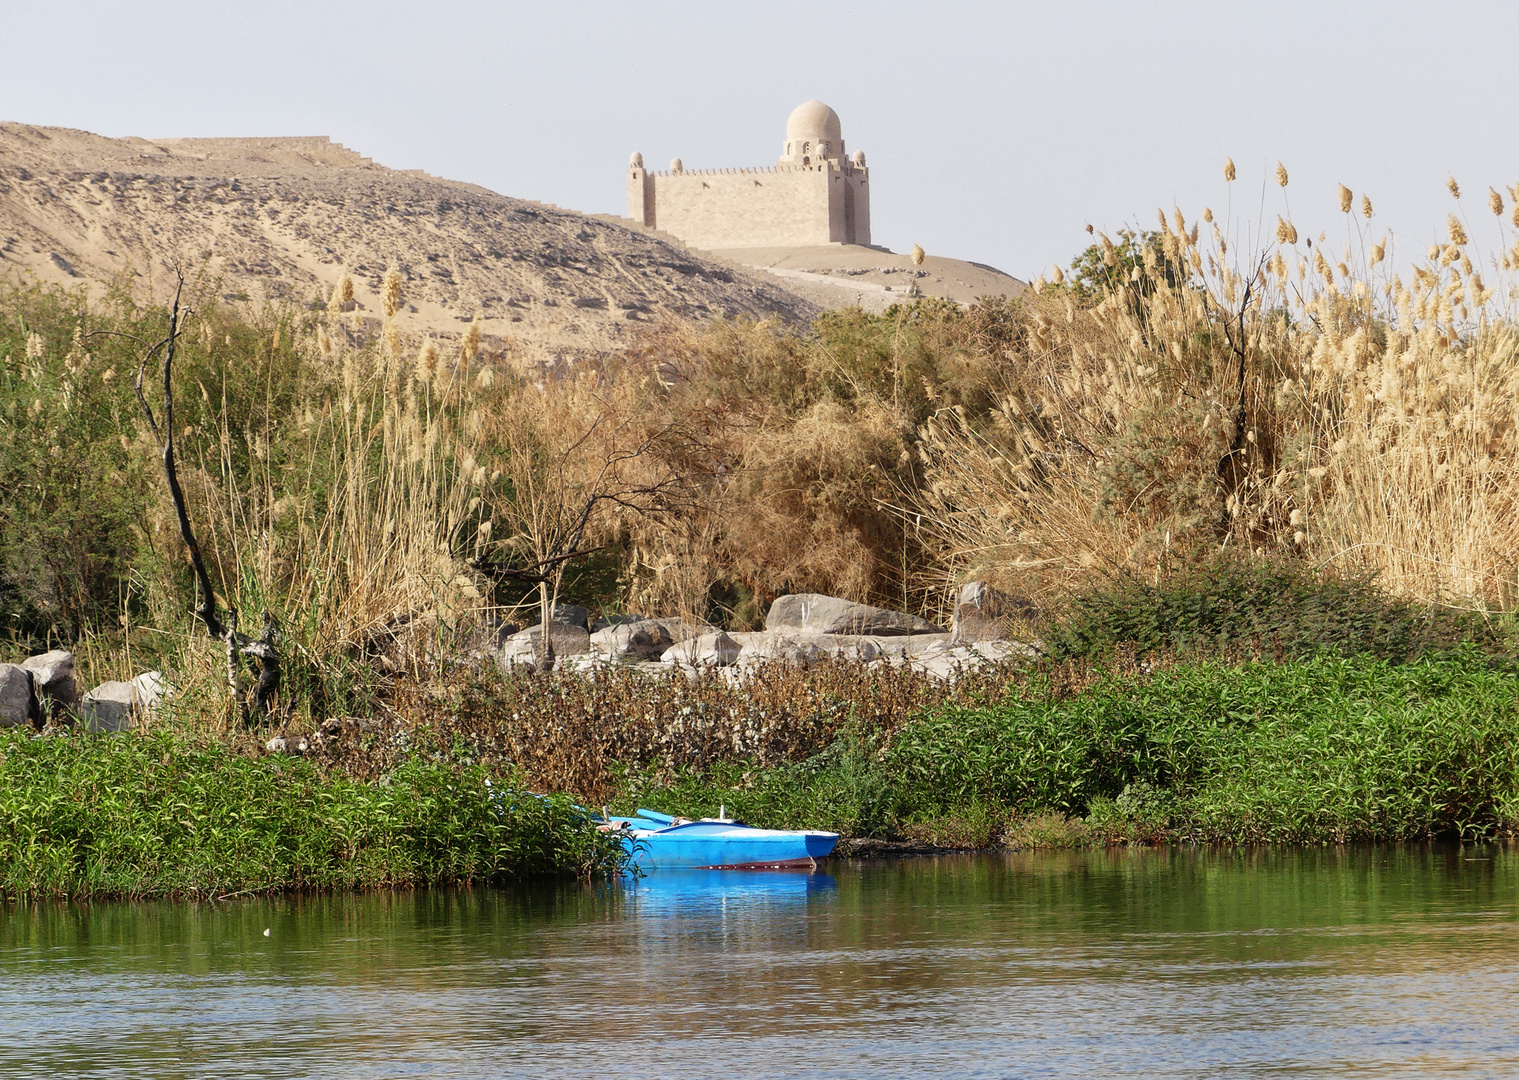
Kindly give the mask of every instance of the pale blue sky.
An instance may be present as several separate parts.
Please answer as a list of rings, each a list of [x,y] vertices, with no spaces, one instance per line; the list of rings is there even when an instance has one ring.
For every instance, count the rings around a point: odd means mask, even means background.
[[[1222,163],[1231,154],[1240,169],[1233,205],[1256,217],[1264,180],[1280,158],[1289,167],[1294,218],[1305,235],[1343,226],[1334,200],[1338,182],[1372,195],[1379,227],[1397,230],[1405,262],[1435,236],[1450,206],[1444,178],[1456,174],[1479,239],[1490,229],[1485,190],[1519,182],[1519,129],[1511,96],[1519,4],[1407,2],[1115,3],[569,2],[554,3],[130,2],[4,0],[0,7],[0,119],[81,128],[113,136],[327,134],[391,167],[414,168],[583,211],[625,213],[624,166],[634,148],[658,168],[678,154],[690,168],[772,164],[792,106],[816,96],[840,112],[847,144],[870,157],[876,242],[990,263],[1022,277],[1071,258],[1087,241],[1083,225],[1152,224],[1157,205],[1223,209]],[[1274,183],[1266,193],[1270,222],[1281,202]]]

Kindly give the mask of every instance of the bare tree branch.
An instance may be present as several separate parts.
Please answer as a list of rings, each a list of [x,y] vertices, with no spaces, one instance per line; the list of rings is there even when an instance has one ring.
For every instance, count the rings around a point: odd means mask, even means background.
[[[229,681],[242,720],[248,720],[248,702],[242,694],[238,656],[248,656],[258,663],[259,675],[251,703],[259,716],[265,716],[280,679],[280,665],[276,649],[277,625],[267,610],[263,611],[264,629],[258,640],[237,633],[237,609],[230,609],[225,624],[218,613],[216,597],[188,512],[186,501],[177,473],[174,433],[172,369],[178,339],[193,311],[180,305],[184,280],[176,267],[177,287],[169,312],[169,334],[146,351],[134,381],[134,390],[144,416],[161,449],[164,474],[174,507],[182,539],[186,546],[197,585],[198,599],[195,615],[204,623],[210,636],[227,644]],[[162,376],[163,403],[162,408],[163,423],[161,429],[143,391],[143,379],[148,363],[163,349]]]

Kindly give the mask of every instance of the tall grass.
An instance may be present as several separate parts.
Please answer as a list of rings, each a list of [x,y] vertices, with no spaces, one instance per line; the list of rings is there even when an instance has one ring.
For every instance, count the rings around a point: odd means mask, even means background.
[[[466,538],[476,535],[485,517],[481,496],[487,479],[467,440],[478,421],[473,391],[462,368],[442,363],[435,343],[423,342],[414,361],[384,344],[367,348],[335,343],[341,327],[318,327],[316,354],[306,361],[327,375],[278,426],[249,433],[251,459],[245,471],[223,453],[218,481],[203,486],[211,529],[223,549],[222,570],[236,592],[228,599],[251,606],[276,605],[294,621],[302,644],[315,656],[332,656],[364,650],[406,628],[433,637],[453,638],[483,598],[468,570]],[[226,446],[235,433],[222,429],[221,444]]]
[[[482,353],[477,331],[457,341],[403,341],[392,319],[370,339],[326,306],[232,311],[204,287],[179,373],[185,482],[220,593],[250,614],[267,605],[286,624],[296,712],[308,717],[363,711],[377,653],[417,675],[480,642],[488,615],[526,599],[523,573],[578,537],[559,598],[611,609],[702,615],[732,626],[755,626],[776,594],[814,590],[945,618],[956,583],[973,575],[1052,603],[1117,574],[1152,584],[1229,554],[1375,579],[1405,601],[1505,610],[1519,587],[1515,325],[1507,298],[1516,252],[1486,257],[1470,239],[1478,225],[1459,216],[1410,274],[1391,271],[1393,247],[1352,196],[1339,237],[1310,240],[1288,219],[1261,228],[1225,214],[1163,214],[1156,230],[1093,245],[1071,280],[969,310],[927,299],[874,316],[855,311],[826,315],[804,334],[741,321],[658,325],[624,351],[569,371],[512,363],[513,349]],[[160,316],[117,291],[100,303],[57,291],[12,287],[0,299],[0,475],[18,495],[0,508],[0,607],[20,650],[128,623],[177,632],[192,588],[127,383],[144,339]],[[386,276],[386,310],[399,309],[400,273]],[[679,491],[663,505],[628,494]]]
[[[986,571],[1033,591],[1060,592],[1096,573],[1123,569],[1156,576],[1222,548],[1372,574],[1404,598],[1498,609],[1512,606],[1519,577],[1519,416],[1511,250],[1502,217],[1497,220],[1498,254],[1485,257],[1471,240],[1459,204],[1442,242],[1401,273],[1391,267],[1392,240],[1369,225],[1371,204],[1341,203],[1344,222],[1336,239],[1303,237],[1284,215],[1272,237],[1206,211],[1189,227],[1181,212],[1160,215],[1159,229],[1131,266],[1106,238],[1079,265],[1100,267],[1095,295],[1062,283],[1029,300],[1029,337],[1022,376],[1005,386],[991,424],[941,409],[924,428],[925,482],[910,497],[949,563],[963,573]],[[1488,207],[1506,209],[1494,191]]]

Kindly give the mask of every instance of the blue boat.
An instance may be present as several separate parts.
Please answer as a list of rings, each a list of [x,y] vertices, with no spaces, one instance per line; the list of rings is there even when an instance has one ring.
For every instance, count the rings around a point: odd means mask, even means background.
[[[669,868],[719,869],[760,869],[815,868],[817,860],[830,854],[838,840],[837,832],[762,829],[724,818],[694,820],[678,818],[640,807],[634,817],[608,817],[603,827],[618,832],[636,867],[641,870]]]

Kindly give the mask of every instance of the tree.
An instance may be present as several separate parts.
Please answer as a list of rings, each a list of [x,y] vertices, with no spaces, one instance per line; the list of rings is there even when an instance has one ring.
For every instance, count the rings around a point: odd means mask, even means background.
[[[1046,288],[1067,288],[1082,299],[1094,299],[1114,291],[1121,285],[1128,284],[1144,294],[1158,283],[1155,277],[1145,271],[1150,264],[1162,271],[1161,277],[1171,289],[1182,287],[1192,277],[1183,263],[1167,254],[1163,235],[1160,231],[1120,229],[1116,244],[1100,233],[1102,243],[1090,245],[1072,261],[1065,285]]]
[[[681,433],[677,424],[648,425],[623,392],[597,386],[597,375],[588,371],[570,382],[544,388],[522,383],[495,414],[499,429],[497,436],[503,455],[503,494],[493,507],[491,550],[471,565],[492,577],[537,586],[541,633],[537,669],[551,671],[556,661],[552,635],[553,616],[568,565],[601,549],[601,542],[616,534],[619,517],[669,515],[695,503],[691,484],[675,465]]]
[[[176,271],[177,289],[168,314],[168,334],[147,349],[136,373],[134,388],[142,413],[162,453],[162,467],[197,584],[199,603],[194,614],[204,623],[210,636],[226,644],[229,681],[240,720],[247,724],[251,713],[264,718],[280,681],[280,661],[276,646],[278,634],[276,622],[266,608],[263,612],[263,630],[257,639],[238,633],[238,611],[229,607],[225,621],[221,618],[210,579],[190,521],[184,494],[178,477],[175,452],[172,371],[177,342],[193,312],[180,304],[185,279]],[[142,388],[147,365],[162,351],[161,377],[163,398],[161,428]],[[251,693],[245,696],[240,677],[241,657],[247,657],[257,669],[257,678]]]

